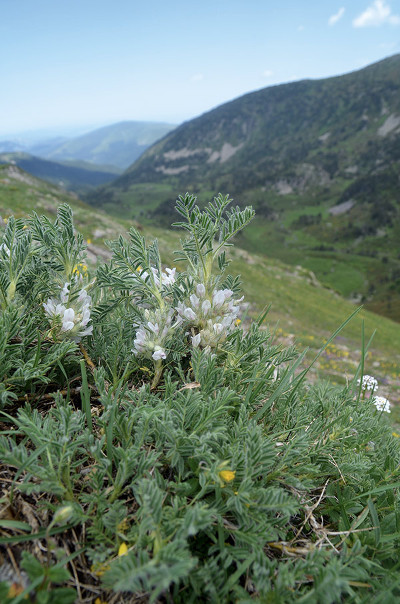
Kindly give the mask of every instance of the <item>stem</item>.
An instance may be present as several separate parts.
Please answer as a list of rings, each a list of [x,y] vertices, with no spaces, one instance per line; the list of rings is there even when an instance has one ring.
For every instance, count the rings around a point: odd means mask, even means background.
[[[151,387],[152,390],[156,388],[161,378],[163,369],[162,361],[161,359],[156,361],[155,362],[155,372]]]

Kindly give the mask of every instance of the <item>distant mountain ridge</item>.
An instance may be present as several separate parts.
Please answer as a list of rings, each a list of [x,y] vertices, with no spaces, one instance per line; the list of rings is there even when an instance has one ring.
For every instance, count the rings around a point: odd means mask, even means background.
[[[66,162],[57,162],[45,160],[26,153],[20,152],[18,153],[0,153],[0,164],[10,164],[15,165],[36,177],[58,186],[75,192],[84,193],[91,189],[113,180],[118,173],[118,169],[114,169],[104,168],[83,162],[70,163]]]
[[[125,121],[100,128],[88,133],[62,143],[46,152],[46,158],[56,161],[63,160],[83,160],[102,165],[113,165],[123,169],[130,165],[153,143],[175,128],[175,125],[155,122]]]
[[[374,310],[400,320],[400,53],[355,72],[321,80],[305,80],[266,88],[240,97],[181,125],[152,146],[119,178],[89,196],[89,200],[119,214],[165,224],[171,223],[171,201],[188,189],[204,201],[218,192],[229,193],[236,201],[256,205],[257,219],[242,236],[240,245],[313,270],[319,279],[346,296],[363,301]]]
[[[19,142],[7,140],[0,142],[0,152],[25,152],[38,157],[58,162],[63,161],[86,161],[98,165],[103,165],[115,166],[121,169],[125,169],[129,166],[152,144],[177,126],[163,122],[125,121],[99,128],[76,137],[70,138],[62,136],[47,138],[33,144],[24,145]]]

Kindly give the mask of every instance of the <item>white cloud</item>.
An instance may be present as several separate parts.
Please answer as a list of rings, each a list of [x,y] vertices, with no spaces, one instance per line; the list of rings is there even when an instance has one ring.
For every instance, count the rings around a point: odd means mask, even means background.
[[[198,73],[191,76],[190,81],[194,82],[198,82],[203,80],[204,79],[204,75],[202,73]]]
[[[359,28],[373,26],[379,26],[385,24],[400,25],[400,16],[391,14],[391,7],[383,0],[375,0],[366,10],[353,20],[353,27]]]
[[[263,76],[266,78],[272,77],[274,74],[275,73],[271,70],[268,69],[263,72]]]
[[[336,24],[343,16],[345,11],[345,7],[341,7],[336,14],[332,15],[329,19],[329,25],[332,26]]]

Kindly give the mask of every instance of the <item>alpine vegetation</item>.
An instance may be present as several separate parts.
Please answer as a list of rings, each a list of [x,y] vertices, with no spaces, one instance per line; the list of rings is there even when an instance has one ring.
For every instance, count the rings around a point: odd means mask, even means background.
[[[235,603],[336,603],[391,602],[400,598],[398,574],[400,459],[399,442],[388,421],[389,401],[375,395],[377,381],[363,374],[365,358],[351,381],[339,388],[326,382],[306,383],[305,353],[279,346],[265,323],[266,312],[242,327],[243,302],[239,278],[228,273],[231,239],[253,219],[253,209],[230,208],[230,198],[219,195],[202,210],[188,193],[177,200],[178,223],[184,235],[172,267],[163,265],[156,239],[149,244],[136,228],[109,244],[112,260],[93,269],[87,267],[85,241],[74,228],[70,207],[61,205],[54,222],[33,213],[27,222],[10,218],[0,237],[0,486],[0,601],[5,603],[66,604],[74,602]]]

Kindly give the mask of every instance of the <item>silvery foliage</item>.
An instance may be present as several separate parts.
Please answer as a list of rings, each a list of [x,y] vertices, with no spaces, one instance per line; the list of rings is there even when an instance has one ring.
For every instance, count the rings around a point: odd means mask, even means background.
[[[142,356],[153,360],[158,371],[162,363],[174,351],[177,338],[186,345],[188,350],[199,347],[209,352],[222,345],[233,328],[238,317],[241,299],[234,298],[238,288],[238,281],[229,276],[223,279],[228,262],[225,255],[225,248],[230,245],[231,238],[252,220],[254,213],[252,208],[227,210],[230,198],[219,195],[202,211],[196,204],[196,198],[188,194],[178,199],[176,209],[184,220],[173,225],[184,229],[187,233],[187,238],[181,242],[182,250],[176,254],[176,262],[186,262],[186,267],[178,271],[176,267],[162,269],[157,240],[148,246],[143,236],[134,228],[129,231],[130,242],[122,238],[109,244],[113,254],[111,265],[100,267],[97,277],[100,285],[111,290],[124,303],[129,302],[135,317],[132,327],[134,335],[132,353],[138,357]]]

